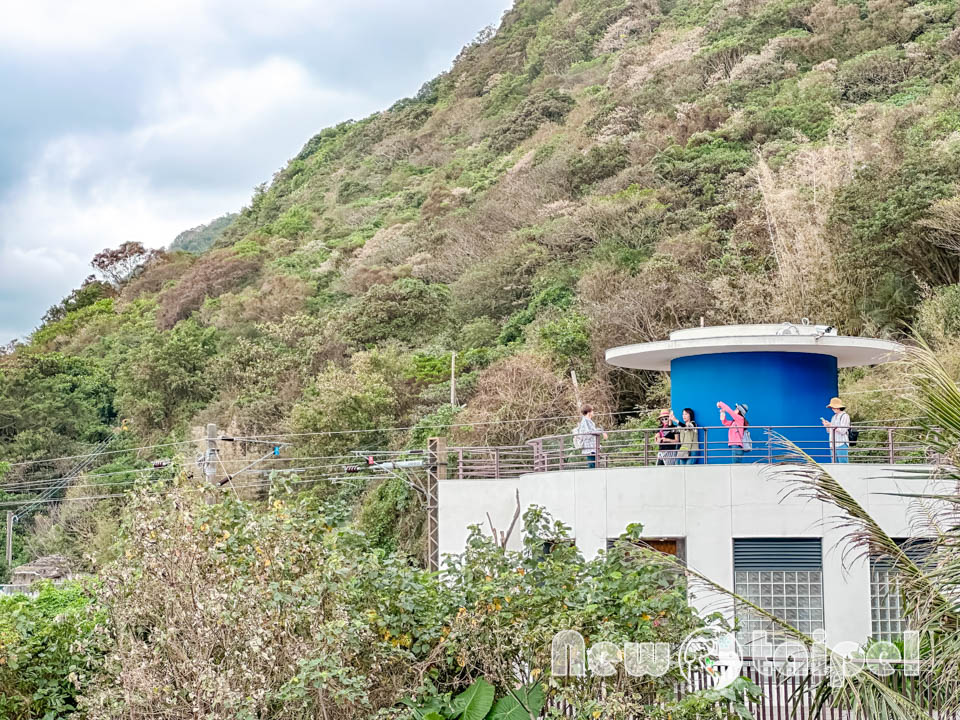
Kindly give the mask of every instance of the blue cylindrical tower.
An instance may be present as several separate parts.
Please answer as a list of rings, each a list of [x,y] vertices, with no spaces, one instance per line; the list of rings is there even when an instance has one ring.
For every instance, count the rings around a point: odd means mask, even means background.
[[[607,351],[607,362],[623,367],[671,372],[671,407],[679,418],[684,407],[693,409],[702,428],[700,462],[726,463],[732,460],[728,446],[728,430],[721,426],[717,402],[722,401],[732,407],[739,403],[748,405],[747,419],[754,450],[744,455],[743,461],[767,461],[776,450],[768,440],[775,434],[784,435],[822,462],[831,460],[829,437],[820,420],[833,414],[825,407],[838,392],[838,367],[881,363],[903,350],[897,343],[867,338],[840,337],[829,326],[789,325],[750,325],[687,329],[672,333],[670,340],[616,348]]]

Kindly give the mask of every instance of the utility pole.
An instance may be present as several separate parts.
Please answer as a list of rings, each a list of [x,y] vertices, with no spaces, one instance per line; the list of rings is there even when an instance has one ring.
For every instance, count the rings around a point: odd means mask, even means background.
[[[427,447],[427,478],[425,503],[427,518],[427,568],[431,571],[439,571],[439,526],[438,503],[438,490],[440,481],[446,480],[447,474],[447,452],[446,439],[441,437],[428,438]]]
[[[204,473],[209,484],[213,485],[217,474],[217,465],[219,458],[219,454],[217,442],[218,435],[218,431],[216,423],[209,423],[206,427],[206,450],[204,458]]]
[[[450,395],[450,401],[451,407],[455,409],[457,407],[456,386],[456,378],[455,374],[456,370],[456,351],[452,351],[451,358]]]
[[[12,551],[13,529],[14,515],[13,511],[9,510],[6,513],[6,552],[5,556],[7,569],[11,571],[12,561]]]
[[[572,384],[574,389],[578,412],[582,409],[583,405],[581,400],[579,384],[575,370],[571,370],[571,376]]]

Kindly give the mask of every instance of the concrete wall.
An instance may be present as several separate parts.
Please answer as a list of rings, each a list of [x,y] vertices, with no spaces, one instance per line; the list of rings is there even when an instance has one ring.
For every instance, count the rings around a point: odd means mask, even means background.
[[[827,638],[859,641],[870,635],[869,563],[843,557],[842,531],[830,526],[837,515],[831,506],[799,497],[783,497],[788,485],[776,477],[774,467],[749,465],[708,465],[580,470],[534,474],[511,480],[446,480],[439,486],[439,530],[441,554],[462,552],[470,524],[481,524],[486,531],[488,511],[498,530],[507,528],[515,510],[515,490],[519,490],[522,510],[533,504],[545,506],[553,516],[571,527],[578,546],[588,558],[605,548],[607,539],[619,536],[630,523],[643,523],[645,537],[685,537],[687,564],[728,589],[733,587],[733,538],[823,537],[824,604]],[[910,537],[911,500],[882,494],[946,490],[927,480],[897,477],[905,467],[851,464],[830,466],[834,476],[893,537]],[[511,547],[520,548],[522,540],[519,527],[511,538]]]

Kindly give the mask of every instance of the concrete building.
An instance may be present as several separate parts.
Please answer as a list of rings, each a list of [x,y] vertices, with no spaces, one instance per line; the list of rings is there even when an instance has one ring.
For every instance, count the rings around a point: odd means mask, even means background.
[[[617,432],[601,440],[595,469],[590,467],[570,436],[533,439],[526,447],[453,449],[457,460],[439,486],[439,545],[441,554],[462,552],[470,524],[486,525],[487,512],[498,527],[505,528],[515,512],[517,491],[522,508],[540,504],[571,528],[573,540],[587,557],[602,551],[632,523],[642,523],[645,537],[659,550],[676,554],[703,575],[777,613],[803,630],[826,629],[830,641],[897,637],[903,629],[898,596],[881,561],[845,556],[841,533],[831,522],[833,507],[799,497],[785,497],[777,436],[785,436],[822,461],[832,461],[832,446],[819,418],[832,415],[825,406],[837,392],[837,369],[856,365],[876,364],[895,358],[902,348],[884,340],[839,337],[832,329],[806,325],[754,325],[677,331],[668,341],[611,349],[607,361],[623,367],[670,371],[673,410],[690,407],[713,424],[701,430],[701,454],[693,465],[658,465],[654,431]],[[920,428],[863,425],[848,464],[831,464],[831,473],[872,515],[893,538],[911,538],[911,500],[897,495],[939,489],[923,470],[928,462]],[[718,425],[717,401],[748,404],[754,448],[744,464],[733,464],[725,450],[727,429]],[[740,617],[746,631],[763,627],[755,621]],[[693,598],[694,604],[708,610],[709,598]],[[519,547],[522,538],[513,536],[510,543]]]

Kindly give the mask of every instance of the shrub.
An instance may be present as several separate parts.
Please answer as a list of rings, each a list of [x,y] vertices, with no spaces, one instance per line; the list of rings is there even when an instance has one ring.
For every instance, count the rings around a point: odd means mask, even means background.
[[[124,285],[120,297],[125,302],[130,302],[142,296],[159,292],[170,283],[179,279],[192,265],[197,257],[187,252],[177,252],[166,254],[148,263],[141,272]]]
[[[886,97],[892,94],[897,86],[909,77],[912,63],[903,53],[895,48],[883,48],[857,57],[841,65],[835,80],[843,98],[849,101],[858,103]]]
[[[510,314],[524,303],[535,275],[547,260],[547,254],[543,248],[531,243],[524,243],[505,248],[480,262],[474,262],[451,286],[451,314],[456,320],[464,322],[483,316],[495,318]]]
[[[337,202],[341,204],[347,204],[366,196],[371,193],[371,189],[366,183],[351,179],[347,179],[340,184],[337,194]]]
[[[74,290],[62,301],[48,309],[42,319],[43,326],[60,321],[65,318],[67,314],[80,310],[102,300],[115,297],[116,293],[111,285],[97,280],[91,275],[85,279],[81,287]]]
[[[534,94],[523,100],[517,108],[491,135],[491,148],[499,153],[508,152],[521,142],[532,135],[545,122],[561,123],[576,103],[572,97],[562,92],[553,89],[549,89],[542,92]]]
[[[753,155],[744,145],[706,136],[694,136],[685,147],[674,146],[667,149],[658,156],[657,163],[662,173],[670,180],[678,184],[684,185],[699,196],[704,204],[713,202],[724,180],[731,174],[743,172],[752,165]]]
[[[295,239],[313,227],[313,219],[311,213],[305,208],[299,205],[293,205],[280,216],[267,230],[273,234],[288,238]]]
[[[616,174],[628,167],[630,162],[625,146],[620,141],[614,141],[594,146],[585,154],[576,154],[569,159],[569,169],[571,177],[571,185],[578,190],[583,190],[585,186],[591,185]]]
[[[960,285],[951,285],[936,289],[932,294],[921,303],[917,312],[917,330],[929,343],[940,344],[960,338]]]
[[[468,350],[490,346],[495,344],[500,332],[500,326],[489,317],[483,316],[462,326],[459,333],[458,347],[462,350]]]
[[[374,487],[362,500],[357,515],[357,528],[364,533],[371,545],[390,553],[399,551],[422,558],[421,540],[425,515],[419,498],[407,483],[405,477],[389,477]]]
[[[565,313],[557,319],[548,321],[538,328],[538,337],[541,344],[565,367],[569,365],[577,369],[590,367],[592,351],[587,317],[578,312]]]
[[[307,454],[321,456],[343,453],[355,448],[372,449],[385,447],[390,435],[381,429],[395,426],[398,418],[399,404],[397,393],[382,374],[370,368],[363,356],[353,358],[350,370],[332,364],[320,373],[291,411],[290,427],[296,433],[316,433],[314,437],[305,438],[303,445],[307,450]],[[360,432],[339,434],[353,429]]]
[[[413,449],[423,449],[426,445],[429,438],[441,436],[445,437],[451,435],[453,431],[452,425],[458,423],[458,415],[461,408],[455,408],[448,404],[444,404],[429,414],[421,418],[410,432],[406,447]]]
[[[460,436],[482,445],[518,445],[533,437],[566,430],[573,420],[556,418],[574,418],[577,411],[576,398],[571,384],[568,380],[557,375],[543,359],[534,355],[522,354],[499,361],[480,373],[473,396],[467,404],[462,415],[462,423],[477,423],[473,427],[460,431]],[[535,418],[552,418],[543,420]]]
[[[66,718],[79,710],[79,695],[92,689],[92,683],[102,666],[107,640],[101,625],[106,619],[85,588],[77,582],[58,587],[49,583],[41,583],[35,598],[22,595],[0,596],[0,715],[7,720],[30,720],[34,718]]]
[[[562,283],[550,283],[538,291],[524,309],[519,311],[510,317],[505,324],[498,339],[499,343],[506,344],[519,340],[523,334],[524,328],[532,322],[540,311],[547,308],[554,308],[565,309],[572,304],[574,296],[573,289]]]
[[[40,347],[60,337],[68,337],[74,335],[85,325],[98,316],[114,315],[114,298],[104,298],[71,311],[59,320],[55,322],[47,323],[32,334],[31,340],[34,345]]]
[[[403,343],[413,343],[430,337],[447,324],[447,310],[449,291],[445,285],[425,283],[418,279],[404,278],[387,285],[374,285],[345,311],[344,335],[356,343],[363,345],[385,340],[392,340]]]
[[[117,404],[123,416],[131,420],[135,428],[144,433],[169,432],[212,399],[216,390],[206,375],[209,362],[217,349],[217,332],[211,328],[202,328],[193,321],[184,321],[168,332],[157,332],[143,339],[141,345],[121,367],[117,375]]]
[[[207,298],[214,298],[239,286],[259,268],[259,261],[251,258],[238,258],[227,252],[220,252],[204,256],[192,266],[175,286],[164,291],[160,297],[157,318],[158,328],[169,329],[201,307]]]
[[[107,631],[115,641],[100,678],[84,700],[91,718],[164,716],[171,718],[323,717],[339,720],[370,716],[370,708],[391,707],[414,681],[412,656],[405,646],[389,643],[390,633],[379,631],[375,622],[404,585],[408,588],[402,600],[427,628],[439,628],[436,582],[420,576],[402,562],[384,562],[354,531],[331,529],[329,514],[314,501],[275,501],[264,511],[230,498],[208,506],[199,486],[177,486],[165,494],[146,492],[135,497],[126,515],[123,551],[118,562],[102,573],[102,603],[109,610]],[[387,627],[398,635],[415,632],[418,626],[390,616]],[[374,606],[382,613],[367,613]]]

